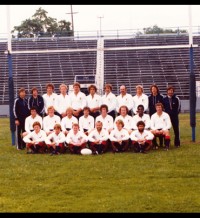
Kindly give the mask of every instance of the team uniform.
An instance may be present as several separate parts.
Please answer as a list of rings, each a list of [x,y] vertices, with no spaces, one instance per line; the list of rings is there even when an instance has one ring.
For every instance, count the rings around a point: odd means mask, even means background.
[[[114,128],[116,128],[116,121],[121,120],[123,121],[124,125],[124,127],[123,128],[127,130],[129,131],[127,132],[131,132],[132,129],[133,117],[127,114],[128,115],[124,116],[120,115],[115,118],[114,124]]]
[[[87,95],[86,98],[87,106],[90,108],[95,108],[100,107],[102,103],[102,99],[101,96],[95,93],[93,97],[92,96],[91,94]],[[93,113],[91,111],[90,114],[91,115],[95,118],[99,115],[100,115],[100,112],[99,110]]]
[[[163,110],[161,115],[156,114],[158,113],[157,112],[152,115],[151,118],[151,126],[150,124],[151,131],[159,130],[163,130],[165,133],[169,131],[171,127],[171,123],[170,116],[165,112]],[[166,135],[155,135],[153,141],[153,146],[156,147],[157,147],[156,138],[158,136],[160,140],[164,137],[165,147],[168,151],[170,143],[170,136]]]
[[[114,128],[111,132],[109,136],[109,138],[111,142],[113,152],[124,152],[128,150],[129,146],[129,133],[127,129],[123,128],[120,131],[118,128]],[[120,140],[121,142],[119,143],[118,141]],[[127,116],[129,116],[128,114]]]
[[[72,125],[75,123],[79,124],[78,123],[78,119],[74,116],[71,116],[70,118],[67,116],[66,116],[62,118],[61,123],[61,127],[63,132],[67,131],[65,130],[70,131],[72,129]]]
[[[23,138],[23,139],[26,144],[27,149],[30,149],[35,153],[41,152],[42,153],[45,151],[46,147],[45,141],[46,137],[46,135],[45,131],[40,129],[40,130],[37,134],[35,131],[31,132]],[[35,144],[34,145],[29,142],[34,141],[35,141]]]
[[[55,130],[54,132],[46,137],[45,142],[47,146],[47,147],[50,151],[53,154],[57,154],[61,152],[61,153],[64,152],[65,146],[65,136],[63,132],[61,130],[58,135],[57,133],[56,135]],[[55,147],[50,144],[53,142],[55,142]]]
[[[43,129],[46,133],[53,132],[55,124],[60,124],[61,122],[61,120],[59,116],[54,114],[55,115],[51,116],[48,115],[43,118]]]
[[[80,151],[84,148],[86,147],[86,143],[88,140],[88,139],[84,132],[80,131],[78,131],[75,135],[73,129],[71,129],[67,135],[66,138],[66,143],[68,144],[70,152],[73,154],[80,154]],[[72,142],[74,143],[78,143],[82,144],[79,146],[75,146],[77,145],[72,144]]]
[[[89,114],[86,118],[84,115],[80,117],[79,120],[79,127],[81,131],[85,132],[89,132],[94,129],[94,117],[90,115]]]
[[[148,102],[149,100],[147,95],[143,93],[139,96],[138,95],[134,95],[133,98],[133,109],[132,109],[134,114],[137,114],[137,109],[138,105],[143,105],[144,107],[144,111],[145,113],[148,109],[148,104],[149,104]]]
[[[138,130],[134,130],[130,135],[130,139],[133,146],[134,151],[136,152],[140,152],[142,153],[147,151],[150,150],[151,146],[151,143],[154,137],[154,135],[150,132],[152,131],[146,130],[144,128],[143,132],[141,132]],[[143,143],[142,143],[137,140],[144,140]]]
[[[108,142],[109,136],[108,131],[102,128],[100,132],[95,128],[96,129],[92,130],[88,136],[88,142],[89,146],[93,153],[93,154],[97,153],[95,154],[101,154],[106,152],[108,148]],[[98,143],[95,143],[95,141],[97,141],[98,139]]]
[[[57,96],[57,94],[55,93],[51,93],[53,94],[49,95],[46,93],[42,95],[42,96],[44,100],[44,111],[47,115],[47,110],[49,106],[53,106],[55,109],[55,103]]]
[[[108,115],[112,116],[114,121],[116,115],[115,112],[116,114],[117,100],[117,99],[115,95],[111,92],[108,94],[104,94],[102,97],[102,104],[104,104],[108,106]]]
[[[109,131],[114,128],[114,123],[113,118],[112,116],[107,114],[104,118],[102,115],[97,116],[95,120],[95,124],[97,121],[101,121],[103,123],[103,127],[102,128],[108,131]]]
[[[145,124],[145,129],[150,129],[150,127],[151,123],[149,114],[143,114],[143,115],[142,117],[137,114],[133,116],[133,118],[132,129],[136,130],[138,129],[137,124],[139,121],[143,121]]]
[[[118,95],[117,98],[117,103],[116,110],[119,115],[119,108],[124,105],[127,106],[129,113],[127,114],[131,115],[130,111],[132,110],[133,106],[133,98],[131,94],[126,93],[123,97],[122,94]]]
[[[33,123],[37,121],[38,122],[42,125],[41,126],[43,125],[43,121],[41,116],[37,114],[35,115],[37,116],[33,117],[31,115],[26,118],[25,121],[25,131],[28,133],[32,132],[34,130],[33,127]]]
[[[87,104],[86,100],[86,96],[83,92],[79,91],[78,94],[76,94],[73,92],[69,94],[71,101],[71,106],[73,109],[73,110],[77,111],[76,110],[80,109],[84,110],[83,109]],[[79,118],[79,117],[83,115],[83,112],[81,112],[77,118],[78,120]]]
[[[66,113],[66,109],[69,107],[71,107],[71,97],[70,99],[69,95],[65,94],[67,95],[60,94],[58,95],[57,96],[55,102],[55,108],[56,112],[60,115],[64,113]]]

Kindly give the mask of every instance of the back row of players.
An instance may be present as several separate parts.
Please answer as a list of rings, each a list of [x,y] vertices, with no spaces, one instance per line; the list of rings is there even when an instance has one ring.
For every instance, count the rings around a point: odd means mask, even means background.
[[[54,84],[47,84],[46,88],[47,92],[41,96],[38,94],[38,90],[34,87],[29,98],[26,98],[26,91],[23,87],[19,91],[19,97],[15,100],[13,110],[18,133],[17,148],[22,150],[25,146],[24,141],[21,136],[25,137],[29,133],[33,130],[33,124],[36,120],[41,124],[41,128],[46,132],[47,136],[53,132],[55,124],[61,124],[61,131],[67,136],[74,123],[79,124],[79,129],[88,135],[96,125],[97,120],[102,123],[102,128],[107,130],[110,135],[113,128],[116,128],[116,121],[118,120],[123,121],[123,129],[127,129],[129,134],[138,128],[137,123],[142,120],[145,124],[145,129],[151,129],[151,131],[162,129],[159,131],[168,130],[171,128],[171,122],[173,127],[175,136],[174,139],[174,144],[177,148],[180,146],[179,123],[178,115],[181,107],[179,98],[174,93],[174,87],[168,87],[166,96],[160,94],[157,85],[152,85],[150,88],[151,93],[149,96],[143,93],[143,88],[140,84],[136,86],[136,95],[133,96],[127,93],[127,89],[123,84],[120,88],[120,94],[117,96],[112,93],[112,84],[106,84],[104,89],[106,93],[102,96],[97,94],[97,89],[95,85],[90,85],[88,88],[89,94],[86,96],[80,89],[80,83],[74,83],[73,88],[73,92],[68,95],[67,91],[67,87],[64,83],[60,85],[60,94],[54,93]],[[158,117],[155,105],[157,103],[161,103],[161,113]],[[156,137],[154,137],[153,143],[156,148],[157,146]],[[162,127],[161,123],[165,123],[166,125]],[[153,134],[160,134],[157,132],[153,132]]]

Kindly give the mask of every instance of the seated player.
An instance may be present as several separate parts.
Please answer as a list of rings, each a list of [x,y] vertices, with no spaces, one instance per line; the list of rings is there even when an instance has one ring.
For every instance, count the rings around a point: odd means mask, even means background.
[[[150,118],[149,114],[144,113],[144,107],[141,103],[139,106],[138,104],[137,111],[137,115],[136,113],[133,117],[133,122],[132,129],[136,130],[138,129],[137,125],[138,121],[143,121],[145,124],[145,129],[150,129]]]
[[[41,129],[41,124],[37,121],[33,123],[33,128],[35,130],[31,132],[23,138],[24,142],[26,143],[27,153],[44,153],[46,149],[45,138],[46,140],[46,135],[45,131]]]
[[[83,117],[82,115],[79,119],[79,127],[81,131],[83,131],[87,136],[94,128],[94,117],[90,115],[90,108],[86,106],[86,107],[83,108]]]
[[[47,147],[51,153],[51,155],[56,155],[62,153],[64,153],[66,147],[65,146],[65,136],[61,129],[61,125],[59,124],[55,124],[54,128],[54,132],[53,133],[48,135],[46,138],[45,142],[47,146]]]
[[[58,123],[59,124],[60,124],[61,120],[59,116],[55,114],[55,110],[53,106],[49,106],[47,110],[48,115],[43,118],[43,130],[46,132],[47,136],[52,133],[54,129],[54,125]]]
[[[114,126],[114,121],[112,116],[108,114],[108,106],[106,104],[102,104],[100,107],[100,111],[101,113],[100,115],[96,117],[95,122],[96,123],[97,121],[101,121],[103,124],[103,129],[104,129],[108,131],[108,133],[110,133]]]
[[[62,118],[61,122],[61,126],[62,130],[66,137],[68,133],[72,128],[72,126],[74,123],[78,123],[78,119],[74,116],[73,115],[73,108],[69,107],[66,110],[66,116]]]
[[[155,136],[153,142],[153,146],[158,146],[156,141],[156,137],[162,137],[164,138],[164,142],[165,146],[164,149],[167,150],[169,149],[170,143],[170,135],[171,121],[169,115],[165,112],[163,111],[163,107],[164,108],[162,103],[157,103],[156,106],[156,111],[151,117],[151,131],[154,135]]]
[[[119,114],[115,119],[114,124],[114,128],[116,128],[116,121],[118,120],[122,120],[123,122],[123,126],[124,124],[123,128],[127,130],[129,134],[132,132],[132,128],[133,118],[132,116],[128,115],[128,107],[124,105],[122,105],[121,107],[120,105],[119,112],[120,116]]]
[[[94,155],[95,154],[101,154],[106,152],[108,147],[108,141],[109,135],[107,130],[103,129],[103,123],[101,121],[97,121],[95,124],[95,129],[92,130],[88,136],[88,144]]]
[[[132,146],[133,145],[134,152],[146,153],[151,149],[152,145],[152,141],[154,137],[150,130],[146,130],[144,121],[138,121],[137,125],[138,129],[133,131],[130,136]]]
[[[68,133],[66,137],[66,142],[69,147],[69,149],[72,155],[73,154],[80,154],[80,151],[87,146],[86,145],[86,144],[88,140],[87,137],[84,132],[80,131],[79,129],[79,125],[78,123],[74,123],[71,130]]]
[[[27,117],[26,116],[25,123],[25,133],[24,131],[22,135],[23,137],[25,136],[29,133],[33,131],[34,130],[33,127],[33,123],[37,121],[41,124],[42,127],[42,117],[39,115],[37,113],[36,107],[32,106],[34,107],[31,107],[30,112],[31,115]]]
[[[109,136],[109,138],[111,142],[112,150],[114,153],[117,152],[124,152],[128,150],[129,146],[129,134],[128,130],[124,128],[124,124],[123,120],[118,119],[115,123],[116,123],[116,128],[114,128],[111,132]]]

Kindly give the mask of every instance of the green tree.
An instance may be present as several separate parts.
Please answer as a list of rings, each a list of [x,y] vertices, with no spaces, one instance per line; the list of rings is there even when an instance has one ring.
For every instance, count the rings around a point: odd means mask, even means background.
[[[47,36],[52,36],[57,34],[61,36],[71,36],[74,34],[73,33],[70,29],[70,27],[71,23],[64,20],[58,21],[58,23],[56,18],[49,17],[47,16],[48,12],[43,9],[40,6],[40,8],[36,10],[35,14],[32,17],[32,19],[27,19],[24,21],[22,21],[21,25],[17,26],[14,26],[14,29],[10,32],[12,33],[17,32],[17,36],[20,38],[24,37],[26,38],[30,38],[36,36],[44,37]]]
[[[169,29],[165,29],[161,28],[156,25],[155,25],[152,27],[143,28],[144,32],[144,34],[156,34],[171,33],[187,33],[187,30],[176,29],[176,30]]]

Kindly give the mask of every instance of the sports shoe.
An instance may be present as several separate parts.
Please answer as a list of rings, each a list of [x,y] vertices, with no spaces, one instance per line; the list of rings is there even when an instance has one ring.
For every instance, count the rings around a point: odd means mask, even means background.
[[[165,151],[168,151],[169,149],[168,145],[167,147],[166,145],[164,148]]]
[[[94,151],[93,153],[94,155],[98,155],[99,154],[98,151]]]

